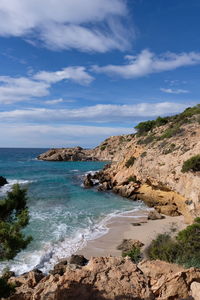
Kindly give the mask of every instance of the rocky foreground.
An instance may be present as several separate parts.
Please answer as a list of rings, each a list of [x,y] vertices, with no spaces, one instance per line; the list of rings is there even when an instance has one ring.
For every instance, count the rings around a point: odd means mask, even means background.
[[[55,266],[51,275],[45,275],[37,270],[30,272],[18,277],[11,277],[9,281],[17,286],[15,294],[8,299],[13,300],[99,300],[108,299],[123,300],[127,299],[142,300],[151,300],[155,299],[164,300],[174,300],[187,299],[200,300],[200,270],[194,268],[186,269],[180,266],[160,261],[143,261],[136,265],[128,257],[124,258],[118,257],[106,257],[92,258],[88,263],[81,257],[75,265],[72,260],[70,264],[64,261]]]

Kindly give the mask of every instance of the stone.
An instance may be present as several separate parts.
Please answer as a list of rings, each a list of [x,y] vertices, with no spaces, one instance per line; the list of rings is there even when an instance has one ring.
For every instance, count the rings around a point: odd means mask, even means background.
[[[194,300],[200,300],[200,282],[192,282],[191,287],[191,294]]]
[[[8,183],[5,177],[1,176],[0,177],[0,187],[4,186],[5,184],[9,184]]]
[[[161,215],[161,214],[154,210],[155,211],[150,211],[148,215],[148,219],[151,220],[155,220],[162,219],[165,217]]]
[[[74,264],[80,266],[85,266],[88,262],[88,260],[82,255],[72,255],[69,261],[70,264]]]
[[[94,184],[92,180],[92,175],[91,174],[87,174],[83,182],[85,188],[90,188],[94,186]]]
[[[181,215],[178,210],[178,207],[176,205],[170,204],[172,205],[167,205],[155,206],[155,208],[159,213],[170,216],[177,216]]]
[[[49,271],[50,274],[55,275],[57,274],[62,276],[65,272],[66,271],[66,267],[68,263],[69,262],[65,259],[63,259],[54,266],[53,270]]]
[[[126,252],[132,250],[133,246],[134,247],[140,248],[144,246],[144,244],[138,240],[130,239],[123,239],[122,243],[117,247],[118,250],[122,250],[122,252]]]

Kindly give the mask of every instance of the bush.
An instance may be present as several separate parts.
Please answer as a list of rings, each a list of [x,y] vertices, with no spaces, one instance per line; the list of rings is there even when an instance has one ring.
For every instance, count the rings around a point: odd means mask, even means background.
[[[195,267],[200,268],[200,218],[196,218],[193,224],[188,226],[183,230],[178,233],[174,240],[168,233],[158,235],[156,239],[152,241],[147,251],[150,259],[158,259],[174,263],[180,264],[186,267]]]
[[[0,279],[0,299],[9,297],[14,291],[15,290],[15,286],[13,285],[8,283],[6,278],[2,277]]]
[[[126,161],[125,166],[128,168],[133,165],[136,159],[134,156],[132,156]]]
[[[17,184],[13,186],[12,191],[7,193],[7,197],[3,200],[0,201],[0,260],[6,260],[13,259],[17,254],[20,250],[25,249],[32,239],[30,236],[26,238],[22,231],[24,227],[28,225],[29,220],[29,216],[28,211],[26,204],[27,199],[26,196],[26,190],[19,188],[21,187]]]
[[[200,154],[195,156],[194,156],[187,160],[183,163],[182,170],[180,170],[184,173],[190,171],[196,172],[200,171]]]
[[[138,182],[136,176],[131,176],[128,178],[128,182],[132,182],[137,183]]]
[[[131,258],[131,260],[135,263],[139,263],[139,262],[142,258],[142,257],[141,253],[140,248],[136,247],[133,247],[132,249],[126,252],[122,253],[122,256],[125,257],[127,256]]]
[[[106,149],[106,145],[102,145],[100,148],[101,151],[104,151]]]

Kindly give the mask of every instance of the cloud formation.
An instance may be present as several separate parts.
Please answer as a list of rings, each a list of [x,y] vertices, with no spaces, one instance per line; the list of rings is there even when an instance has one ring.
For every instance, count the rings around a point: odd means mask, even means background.
[[[53,72],[41,71],[34,75],[33,78],[37,80],[44,81],[48,83],[56,83],[63,80],[69,80],[73,81],[82,85],[87,85],[91,83],[94,79],[92,76],[87,73],[85,67],[79,66],[77,67],[69,67],[65,68],[60,71]]]
[[[0,36],[9,36],[22,37],[30,41],[39,40],[43,42],[45,46],[51,49],[69,49],[74,48],[83,51],[90,51],[105,52],[112,49],[124,50],[130,46],[129,42],[133,31],[130,35],[127,29],[122,25],[121,18],[127,19],[128,14],[126,4],[124,0],[53,0],[4,0],[0,0]]]
[[[50,72],[42,71],[37,73],[31,77],[20,77],[0,76],[0,103],[9,104],[22,101],[29,100],[33,98],[38,98],[43,97],[49,95],[49,90],[53,84],[55,84],[60,81],[64,80],[68,80],[82,85],[87,85],[91,83],[94,79],[92,76],[87,73],[84,67],[79,66],[75,67],[68,67],[56,72]]]
[[[41,108],[25,109],[8,111],[0,112],[0,120],[10,122],[15,122],[50,123],[54,122],[61,123],[65,124],[69,122],[82,122],[107,123],[118,123],[125,124],[129,122],[133,123],[134,119],[141,118],[154,117],[168,114],[172,114],[177,113],[185,109],[188,105],[179,103],[165,102],[158,103],[143,103],[132,105],[110,105],[112,104],[104,105],[86,106],[86,107],[71,109],[57,109]]]
[[[39,147],[37,148],[46,147],[64,147],[75,146],[79,145],[85,147],[92,147],[97,145],[103,140],[111,135],[115,135],[128,134],[133,132],[133,128],[113,127],[109,127],[74,125],[64,125],[60,126],[48,125],[26,125],[21,123],[16,126],[11,124],[0,124],[0,132],[1,138],[0,143],[0,147]]]
[[[200,63],[200,53],[198,52],[181,53],[179,54],[169,52],[159,56],[156,55],[152,52],[146,49],[139,54],[135,56],[125,56],[125,59],[128,60],[128,64],[122,65],[117,65],[97,66],[93,66],[91,69],[97,73],[104,73],[113,76],[119,76],[126,79],[142,77],[154,73],[158,73],[173,70],[181,67],[195,65]]]
[[[165,93],[172,94],[184,94],[189,93],[189,91],[184,89],[178,89],[164,88],[160,88],[161,91]]]

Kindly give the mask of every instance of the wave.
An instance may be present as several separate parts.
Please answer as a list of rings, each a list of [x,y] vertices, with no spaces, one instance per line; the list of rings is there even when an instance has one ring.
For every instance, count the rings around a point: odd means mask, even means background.
[[[53,243],[49,242],[43,243],[43,244],[40,250],[34,250],[24,251],[19,254],[14,261],[7,264],[4,263],[0,264],[0,270],[7,266],[18,275],[29,271],[35,268],[37,268],[46,273],[53,268],[54,265],[61,259],[69,257],[77,251],[82,249],[86,246],[88,241],[95,240],[108,233],[109,229],[107,225],[111,222],[113,218],[120,217],[129,218],[129,217],[133,218],[144,217],[146,209],[141,205],[136,208],[132,210],[120,212],[119,210],[109,214],[105,217],[99,222],[95,224],[89,219],[89,225],[87,229],[81,229],[77,230],[73,237],[66,237],[66,224],[60,224],[52,234],[52,241],[54,237],[58,241]],[[140,212],[142,208],[143,213]],[[135,214],[134,216],[130,214]]]
[[[13,185],[16,184],[22,185],[26,185],[35,181],[31,180],[20,180],[14,179],[12,180],[7,180],[8,182],[9,183],[5,185],[0,188],[0,196],[4,196],[7,192],[11,190]]]

